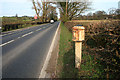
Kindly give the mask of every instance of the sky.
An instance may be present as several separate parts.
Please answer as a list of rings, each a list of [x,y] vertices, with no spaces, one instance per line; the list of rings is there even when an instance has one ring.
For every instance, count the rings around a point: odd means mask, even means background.
[[[15,16],[17,14],[19,16],[25,16],[23,15],[30,16],[34,16],[35,14],[35,12],[32,8],[33,4],[32,6],[32,1],[30,0],[0,0],[0,17],[7,16]],[[108,9],[113,8],[118,8],[118,1],[120,1],[120,0],[89,0],[93,2],[92,3],[91,8],[93,9],[85,13],[86,14],[90,12],[94,12],[99,10],[103,10],[107,12],[108,12]]]

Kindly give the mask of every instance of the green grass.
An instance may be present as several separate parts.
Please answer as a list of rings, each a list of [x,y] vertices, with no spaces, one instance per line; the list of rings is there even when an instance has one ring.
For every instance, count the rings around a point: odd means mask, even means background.
[[[74,53],[73,46],[72,37],[72,33],[68,31],[66,27],[65,28],[62,22],[61,24],[61,30],[60,39],[59,50],[60,48],[58,63],[58,71],[59,69],[58,73],[59,72],[58,76],[61,78],[74,78],[72,77],[76,78],[77,76],[77,72],[78,74],[77,69],[74,68]]]
[[[76,69],[75,66],[75,47],[74,47],[75,45],[73,41],[72,40],[72,33],[65,27],[63,23],[61,23],[61,32],[60,36],[59,51],[60,49],[59,53],[58,62],[57,71],[58,69],[57,73],[58,71],[57,77],[60,78],[105,78],[106,76],[104,73],[103,75],[104,71],[103,66],[101,65],[99,60],[96,59],[96,55],[94,55],[94,51],[89,51],[86,46],[84,42],[83,46],[82,59],[82,63],[80,69]]]
[[[34,19],[31,17],[2,17],[2,22],[6,22],[9,23],[14,22],[18,22],[21,21],[19,22],[24,21],[32,21]]]

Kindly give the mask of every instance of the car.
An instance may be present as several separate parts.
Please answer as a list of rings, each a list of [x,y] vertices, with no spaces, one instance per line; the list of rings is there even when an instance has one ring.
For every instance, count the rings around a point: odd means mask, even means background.
[[[54,24],[54,20],[50,20],[51,25],[53,22]]]
[[[2,27],[0,27],[0,35],[2,31]]]

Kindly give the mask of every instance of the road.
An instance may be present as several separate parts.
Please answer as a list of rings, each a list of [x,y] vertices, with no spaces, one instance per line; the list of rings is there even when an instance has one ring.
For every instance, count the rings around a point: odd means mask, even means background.
[[[45,60],[52,41],[56,31],[59,24],[59,22],[55,22],[54,24],[50,24],[50,23],[43,25],[25,29],[12,32],[10,32],[7,34],[2,34],[2,44],[0,45],[2,48],[2,77],[5,78],[39,78],[40,72],[44,63]]]

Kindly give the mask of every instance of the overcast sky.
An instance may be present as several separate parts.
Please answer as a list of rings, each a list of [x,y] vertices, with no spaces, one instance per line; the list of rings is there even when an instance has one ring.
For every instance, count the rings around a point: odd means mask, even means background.
[[[18,14],[18,16],[25,16],[23,15],[30,16],[34,16],[35,14],[35,12],[32,8],[32,4],[31,0],[0,0],[0,17],[5,16],[16,16],[14,15]],[[92,6],[91,4],[92,10],[87,12],[87,13],[90,12],[94,12],[99,10],[103,10],[107,12],[108,12],[108,9],[111,8],[118,8],[118,1],[120,1],[120,0],[89,0],[92,1]]]

